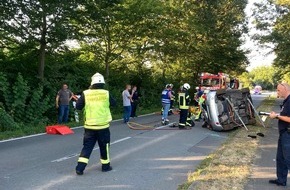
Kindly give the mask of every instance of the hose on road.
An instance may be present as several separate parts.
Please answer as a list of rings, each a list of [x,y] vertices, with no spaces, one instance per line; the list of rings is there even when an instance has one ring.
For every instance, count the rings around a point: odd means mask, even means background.
[[[127,125],[130,129],[135,130],[191,130],[192,127],[185,128],[183,129],[179,129],[177,123],[171,123],[163,126],[159,126],[155,125],[156,126],[150,126],[142,124],[141,124],[134,122],[127,122]],[[171,127],[169,128],[158,128],[160,127]]]

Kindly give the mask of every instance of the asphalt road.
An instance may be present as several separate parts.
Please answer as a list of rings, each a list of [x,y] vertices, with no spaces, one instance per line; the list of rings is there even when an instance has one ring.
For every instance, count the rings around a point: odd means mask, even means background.
[[[79,153],[82,147],[83,128],[74,129],[75,134],[66,136],[56,135],[41,135],[9,141],[0,141],[0,190],[47,189],[71,190],[88,189],[136,189],[140,190],[155,189],[166,190],[177,189],[178,185],[186,181],[188,172],[193,171],[200,162],[211,152],[227,139],[228,133],[224,132],[214,132],[200,127],[201,123],[197,122],[195,127],[191,130],[160,130],[148,131],[132,130],[120,121],[114,121],[110,127],[111,133],[111,163],[113,170],[106,173],[101,172],[101,165],[99,162],[99,151],[97,146],[93,152],[91,158],[83,176],[77,176],[74,169],[76,165]],[[149,115],[132,119],[134,121],[142,124],[153,125],[160,122],[161,115]],[[266,95],[252,96],[255,106],[259,105]],[[178,121],[178,116],[174,115],[169,118],[171,122]]]

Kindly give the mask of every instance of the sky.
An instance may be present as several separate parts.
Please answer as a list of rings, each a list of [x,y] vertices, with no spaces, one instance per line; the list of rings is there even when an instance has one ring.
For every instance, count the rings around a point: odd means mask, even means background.
[[[255,42],[249,38],[251,37],[246,37],[246,42],[242,47],[242,48],[246,48],[250,50],[251,51],[247,56],[249,60],[250,64],[247,68],[248,72],[249,71],[254,68],[260,66],[267,66],[271,65],[271,64],[275,58],[275,54],[273,53],[269,53],[270,51],[270,49],[262,49],[257,46],[256,42]],[[254,19],[250,17],[253,11],[252,9],[254,8],[253,4],[256,2],[261,2],[264,0],[248,0],[248,4],[245,10],[246,13],[250,18],[249,23],[249,32],[250,36],[256,33],[257,32],[254,27],[251,23],[253,20]]]

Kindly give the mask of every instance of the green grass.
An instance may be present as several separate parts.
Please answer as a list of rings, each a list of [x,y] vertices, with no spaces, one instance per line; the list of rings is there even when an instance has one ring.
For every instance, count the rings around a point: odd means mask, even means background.
[[[259,132],[264,133],[267,129],[257,125],[252,126],[248,126],[249,132],[242,128],[238,130],[231,131],[229,137],[216,151],[212,153],[205,159],[201,162],[194,172],[188,174],[188,180],[178,187],[179,190],[186,190],[190,188],[197,190],[201,190],[208,189],[206,190],[217,189],[235,189],[242,190],[251,172],[251,168],[259,142],[259,138],[253,139],[246,138],[248,134],[254,135]],[[271,111],[272,107],[274,106],[275,102],[274,98],[269,97],[262,102],[258,109],[260,111]],[[269,120],[267,119],[265,123],[266,127]]]
[[[51,123],[49,124],[42,124],[34,125],[30,124],[26,125],[22,125],[17,129],[16,129],[9,131],[0,132],[0,140],[10,139],[13,138],[36,134],[45,132],[45,127],[47,126],[52,125],[55,123]],[[138,115],[142,115],[152,113],[158,111],[160,111],[160,107],[154,107],[146,109],[142,107],[139,107],[136,112]],[[75,127],[84,125],[82,121],[78,122],[80,123],[74,122],[70,122],[66,124],[68,126],[72,128]],[[119,119],[120,119],[123,117],[123,113],[121,112],[117,113],[112,113],[113,117],[114,120]],[[81,118],[81,113],[80,115],[80,120]]]

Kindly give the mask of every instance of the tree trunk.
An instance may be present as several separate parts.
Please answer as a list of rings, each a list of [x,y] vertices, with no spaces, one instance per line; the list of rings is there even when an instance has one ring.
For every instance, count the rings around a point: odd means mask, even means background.
[[[38,71],[38,75],[41,81],[44,79],[44,75],[45,59],[45,55],[46,43],[42,43],[41,41],[40,50],[40,59]]]
[[[39,77],[42,82],[44,78],[45,59],[45,54],[47,42],[46,41],[47,28],[46,17],[44,14],[42,20],[43,20],[41,36],[40,43],[40,58],[38,70],[38,77]]]
[[[109,82],[109,76],[110,72],[109,74],[110,66],[110,60],[111,56],[110,58],[112,51],[112,44],[110,31],[109,24],[105,26],[107,38],[107,43],[106,41],[107,45],[106,48],[105,61],[104,59],[105,63],[106,74],[106,78]]]
[[[109,61],[109,57],[108,53],[106,53],[105,62],[106,78],[108,81],[109,77],[109,64],[110,66]]]

